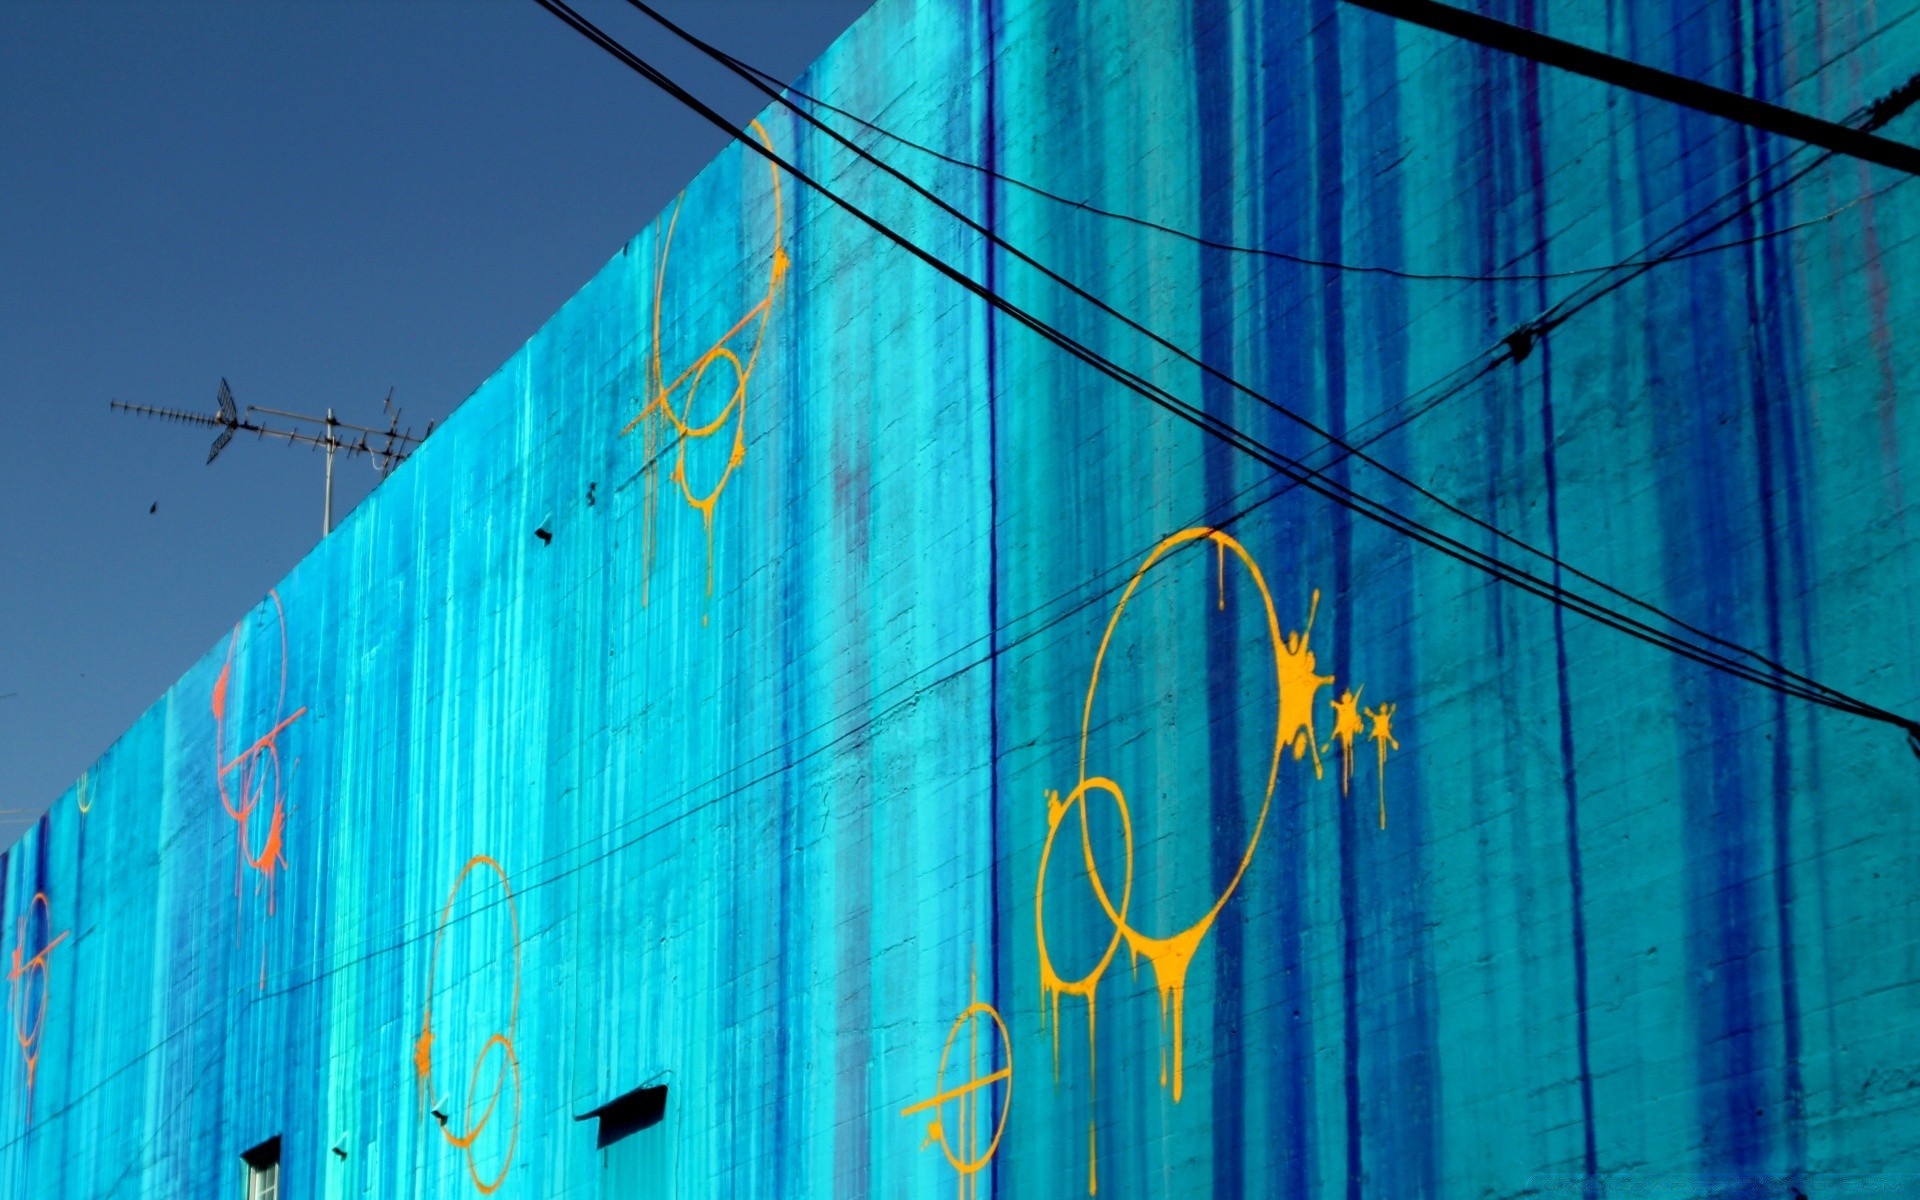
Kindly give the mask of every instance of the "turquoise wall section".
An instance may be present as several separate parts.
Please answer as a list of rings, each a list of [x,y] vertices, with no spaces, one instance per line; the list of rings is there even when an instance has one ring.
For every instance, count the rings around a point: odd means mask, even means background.
[[[14,1031],[0,1093],[0,1191],[17,1196],[240,1196],[242,1150],[279,1134],[288,1196],[870,1195],[1515,1197],[1585,1177],[1666,1176],[1669,1195],[1711,1195],[1708,1176],[1834,1188],[1821,1175],[1910,1172],[1920,1132],[1916,765],[1899,730],[1738,681],[1569,613],[1331,504],[1069,359],[736,145],[697,178],[5,854],[0,889]],[[1920,191],[1892,176],[1318,0],[884,0],[801,81],[807,91],[1008,178],[1256,255],[1117,220],[862,133],[880,154],[1127,315],[1504,531],[1680,617],[1893,710],[1914,714],[1916,396]],[[1820,115],[1844,118],[1920,70],[1912,8],[1782,0],[1588,0],[1494,14]],[[755,136],[946,260],[1210,414],[1473,547],[1552,570],[1102,315],[775,107]],[[667,1083],[667,1119],[605,1152],[578,1116],[632,1088]],[[1502,339],[1558,304],[1618,282],[1517,355]],[[1697,251],[1649,269],[1574,274],[1676,247]]]

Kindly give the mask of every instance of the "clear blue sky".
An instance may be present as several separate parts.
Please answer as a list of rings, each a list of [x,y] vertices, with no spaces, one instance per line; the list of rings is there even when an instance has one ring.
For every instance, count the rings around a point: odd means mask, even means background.
[[[223,375],[240,401],[376,424],[389,387],[415,427],[446,416],[720,149],[725,140],[527,0],[267,3],[46,3],[0,0],[0,720],[0,847],[32,821],[319,539],[322,469],[319,455],[242,437],[212,466],[203,465],[211,431],[109,413],[111,399],[208,411]],[[783,78],[798,74],[872,0],[656,0],[688,27]],[[692,59],[625,4],[575,0],[576,6],[743,121],[761,106],[743,87]],[[336,520],[377,481],[364,458],[339,463]]]

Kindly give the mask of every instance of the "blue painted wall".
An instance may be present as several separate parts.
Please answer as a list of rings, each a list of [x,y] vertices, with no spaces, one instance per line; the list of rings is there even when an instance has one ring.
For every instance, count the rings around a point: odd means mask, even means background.
[[[635,1195],[987,1195],[1100,1195],[1521,1196],[1585,1174],[1808,1175],[1909,1170],[1920,1129],[1916,765],[1896,730],[1737,681],[1564,611],[1331,504],[1069,359],[736,146],[710,166],[6,853],[0,883],[15,1035],[0,1096],[0,1189],[10,1195],[239,1196],[242,1150],[279,1134],[288,1196]],[[876,149],[1022,249],[1168,339],[1504,531],[1689,621],[1895,710],[1920,711],[1914,672],[1916,293],[1920,192],[1884,174],[1318,0],[883,0],[802,82],[809,91],[1005,177],[1260,256],[1101,216],[882,140]],[[1520,0],[1495,14],[1825,116],[1846,117],[1920,68],[1920,24],[1909,5],[1591,0],[1545,9]],[[759,126],[774,149],[960,268],[1204,411],[1455,538],[1554,571],[1100,313],[776,109]],[[670,1087],[666,1120],[605,1152],[578,1116],[635,1086]],[[1508,332],[1597,292],[1515,362]],[[1578,273],[1676,247],[1703,251],[1641,271]]]

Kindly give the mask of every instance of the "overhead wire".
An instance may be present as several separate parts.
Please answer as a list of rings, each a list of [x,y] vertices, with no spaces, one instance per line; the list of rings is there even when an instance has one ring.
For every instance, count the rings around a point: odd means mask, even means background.
[[[1053,616],[1036,629],[1005,641],[997,641],[998,627],[943,657],[943,661],[984,641],[995,640],[996,644],[982,657],[964,663],[927,684],[915,687],[906,697],[847,727],[843,723],[854,713],[837,714],[781,744],[752,756],[755,762],[809,740],[828,729],[839,729],[833,737],[802,752],[795,758],[708,797],[700,803],[680,811],[655,826],[584,861],[521,887],[522,894],[565,878],[588,865],[644,841],[648,837],[726,799],[757,786],[807,760],[862,735],[877,724],[916,702],[919,697],[948,683],[972,669],[1036,637],[1117,590],[1118,584],[1079,597],[1067,610]],[[689,787],[638,814],[601,831],[602,836],[657,818],[670,806],[721,783],[727,775],[736,774],[740,764],[734,764],[728,770],[704,782]],[[1276,500],[1291,488],[1284,485],[1249,506],[1216,518],[1211,513],[1206,520],[1223,527]],[[586,842],[531,865],[535,870],[586,849]],[[1009,628],[1043,611],[1059,600],[1050,601],[1007,623]],[[1249,486],[1226,504],[1227,509],[1268,481],[1261,481]],[[911,676],[885,688],[883,694],[914,683]],[[320,973],[323,977],[352,963],[341,963]],[[1382,430],[1367,438],[1368,445],[1391,430]],[[1496,363],[1483,365],[1472,377],[1483,375]],[[313,980],[292,983],[286,990],[297,990]],[[398,949],[398,945],[375,951],[374,955]],[[419,938],[411,936],[402,940],[401,946]]]
[[[789,94],[831,110],[887,138],[954,164],[981,172],[993,178],[1078,208],[1090,208],[977,164],[924,147],[873,122],[819,100],[688,32],[642,0],[627,0],[634,7],[702,53],[728,67],[765,94],[867,161],[898,179],[999,246],[1147,336],[1160,345],[1239,390],[1293,416],[1292,411],[1213,370],[1199,359],[1119,314],[1027,256],[1008,246],[997,234],[960,213],[918,183],[862,149],[793,103]],[[1820,217],[1758,235],[1705,247],[1675,248],[1648,258],[1633,258],[1605,267],[1553,273],[1470,276],[1431,276],[1318,260],[1297,260],[1315,265],[1367,272],[1382,271],[1408,278],[1449,278],[1482,282],[1534,281],[1640,269],[1578,304],[1570,297],[1535,321],[1537,328],[1507,339],[1507,356],[1518,362],[1531,349],[1531,342],[1553,324],[1558,324],[1596,299],[1647,270],[1663,264],[1736,247],[1753,245],[1775,236],[1829,220],[1908,181],[1904,175],[1891,184],[1858,197]],[[1354,447],[1305,421],[1301,423],[1341,451],[1336,462],[1355,456],[1438,505],[1512,545],[1543,558],[1568,574],[1652,613],[1690,633],[1751,658],[1770,669],[1816,687],[1825,686],[1756,651],[1709,632],[1601,580],[1471,514],[1361,451],[1378,439],[1378,433]],[[1878,129],[1920,99],[1920,74],[1896,90],[1846,118],[1866,129]],[[1168,232],[1213,248],[1290,257],[1281,253],[1211,241],[1126,215],[1091,208],[1101,214]],[[1679,244],[1684,247],[1737,218],[1747,209],[1777,191],[1777,187],[1752,200],[1706,231],[1696,231]],[[1380,433],[1401,427],[1455,393],[1455,388]],[[1688,221],[1663,236],[1686,235]],[[1835,154],[1830,150],[1807,169],[1813,169]],[[1462,381],[1469,384],[1485,373],[1485,368]],[[1739,192],[1754,181],[1751,177],[1734,190]],[[1725,193],[1715,204],[1734,193]]]
[[[1654,240],[1642,255],[1601,267],[1572,269],[1560,272],[1493,274],[1427,273],[1293,255],[1286,252],[1207,239],[1186,231],[1062,196],[1015,177],[919,143],[864,117],[814,96],[715,46],[707,51],[794,97],[843,117],[904,146],[1072,208],[1166,233],[1211,249],[1270,257],[1343,272],[1390,275],[1402,279],[1489,283],[1541,281],[1597,275],[1613,275],[1630,269],[1653,267],[1756,244],[1828,222],[1859,205],[1881,197],[1909,181],[1908,175],[1861,195],[1821,215],[1753,235],[1700,247],[1693,244],[1777,193],[1778,187],[1743,201],[1728,218],[1704,230],[1692,230],[1693,215]],[[1920,73],[1842,119],[1863,131],[1876,131],[1920,102]],[[1559,323],[1552,310],[1518,326],[1492,354],[1495,362],[1522,359],[1534,340]],[[1445,386],[1445,378],[1430,387],[1440,394],[1407,411],[1377,432],[1383,434],[1399,429],[1459,392]],[[1747,177],[1707,205],[1705,211],[1741,194],[1766,173],[1764,169]],[[1562,299],[1566,317],[1586,306],[1574,295]],[[1825,165],[1835,154],[1827,150],[1808,169]],[[1673,238],[1670,248],[1653,254],[1648,251]],[[1805,174],[1804,170],[1781,186],[1789,185]],[[1375,435],[1361,441],[1372,445]],[[1376,421],[1393,415],[1383,412]]]
[[[728,799],[755,788],[801,763],[864,735],[875,726],[916,703],[919,697],[946,685],[971,670],[1027,642],[1091,606],[1116,589],[1116,585],[1081,597],[1064,612],[1054,615],[1037,628],[1017,637],[995,643],[982,657],[963,663],[928,683],[916,687],[898,701],[854,724],[840,729],[833,736],[806,749],[789,761],[776,765],[710,795],[698,803],[665,816],[669,807],[722,783],[726,776],[738,774],[738,764],[702,783],[693,785],[619,824],[601,832],[603,838],[606,833],[659,819],[632,837],[600,851],[579,862],[523,885],[516,890],[522,895],[553,884],[613,855],[620,853],[681,822]],[[1839,701],[1753,672],[1736,664],[1715,661],[1705,653],[1683,645],[1663,647],[1706,665],[1838,710],[1876,718],[1907,727],[1905,719],[1858,702],[1849,705],[1844,697]],[[401,949],[406,945],[432,935],[430,931],[422,930],[395,943],[332,965],[309,978],[293,982],[262,997],[266,999],[296,991],[358,963]],[[1274,468],[1295,485],[1313,486],[1313,476],[1301,476],[1290,461],[1271,456],[1255,445],[1247,451]],[[874,220],[777,157],[774,164],[819,191],[870,225]],[[841,723],[846,713],[823,722],[788,741],[754,756],[758,760],[787,749]],[[1281,487],[1247,507],[1218,519],[1216,523],[1222,526],[1242,519],[1251,512],[1276,500],[1291,488]],[[1109,375],[1119,372],[1119,381],[1137,389],[1154,387],[1111,363],[1111,370],[1097,362],[1088,364]],[[532,865],[534,869],[556,862],[588,848],[592,843],[583,843]],[[1541,594],[1548,585],[1529,578],[1510,580],[1527,590]],[[905,246],[919,258],[927,253],[910,244]],[[1595,619],[1611,624],[1603,614],[1589,612]],[[1261,485],[1257,483],[1239,493],[1243,497]],[[900,240],[898,235],[879,229],[893,240]],[[1036,609],[1014,620],[1019,621],[1040,611]],[[1483,374],[1495,364],[1487,364],[1476,375]],[[475,906],[476,914],[491,905]],[[1416,540],[1422,540],[1414,530],[1408,532]],[[1364,510],[1361,514],[1380,518],[1375,514]],[[1581,610],[1578,603],[1569,602],[1569,606]],[[970,645],[992,637],[990,633]],[[1234,436],[1229,430],[1223,436]]]
[[[1472,361],[1409,397],[1395,408],[1386,409],[1356,426],[1354,432],[1365,431],[1360,444],[1368,445],[1414,422],[1464,391],[1464,383],[1470,383],[1488,368],[1523,360],[1537,341],[1601,297],[1633,280],[1627,278],[1584,299],[1572,294],[1528,321],[1520,322],[1495,346],[1484,354],[1477,372]],[[1638,257],[1624,261],[1617,269],[1643,276],[1646,268],[1687,257],[1695,243],[1769,199],[1778,187],[1750,197],[1745,193],[1770,172],[1764,165],[1654,239]],[[1866,129],[1878,129],[1920,101],[1920,73],[1844,119]],[[1710,213],[1729,200],[1738,201],[1730,215],[1703,230],[1695,227],[1702,213]],[[1892,190],[1884,188],[1851,201],[1856,205]],[[1830,151],[1809,166],[1811,171],[1832,158]],[[1605,281],[1597,280],[1586,286],[1596,288]],[[1802,172],[1786,182],[1790,184],[1807,173]],[[1907,181],[1904,175],[1893,187]]]
[[[994,168],[953,155],[903,135],[879,123],[816,96],[716,46],[713,50],[728,64],[812,108],[834,114],[904,148],[1074,210],[1178,238],[1207,249],[1283,261],[1311,268],[1421,282],[1490,283],[1547,281],[1608,274],[1632,266],[1656,266],[1754,245],[1827,223],[1860,204],[1879,197],[1911,180],[1911,175],[1861,195],[1822,214],[1765,231],[1669,255],[1550,272],[1472,273],[1424,271],[1319,258],[1266,247],[1223,241],[1132,214],[1063,195]]]
[[[1708,237],[1741,218],[1752,207],[1774,197],[1839,156],[1837,150],[1821,149],[1803,166],[1749,197],[1730,213],[1702,229],[1688,231],[1685,224],[1667,235],[1677,239],[1671,250],[1650,260],[1621,263],[1610,279],[1604,276],[1586,283],[1552,305],[1529,325],[1536,336],[1546,333],[1605,296],[1638,279],[1659,264],[1680,256],[1698,240]],[[1920,102],[1920,72],[1880,98],[1858,108],[1842,119],[1841,123],[1867,133],[1878,130]],[[1713,201],[1716,205],[1745,191],[1768,170],[1763,169]],[[1854,199],[1852,205],[1876,198],[1911,178],[1903,175],[1896,183]],[[1813,147],[1797,147],[1793,153]]]
[[[1203,372],[1297,424],[1340,451],[1342,459],[1354,456],[1449,512],[1510,545],[1548,561],[1561,570],[1706,641],[1753,659],[1773,673],[1801,686],[1803,698],[1821,698],[1864,715],[1873,707],[1774,661],[1760,653],[1698,627],[1566,563],[1438,495],[1354,445],[1193,354],[1131,318],[1006,241],[1000,235],[832,129],[742,67],[731,62],[729,56],[673,23],[643,0],[627,0],[634,8],[737,74],[857,156],[899,181],[996,247],[1034,269],[1093,307]],[[1324,478],[1324,468],[1311,468],[1280,454],[1211,413],[1196,409],[1176,397],[1049,326],[1045,333],[1035,327],[1037,320],[1020,310],[1012,309],[1004,299],[966,276],[968,288],[1010,314],[1022,323],[1099,370],[1167,407],[1169,400],[1177,412],[1286,474],[1305,472],[1297,481],[1341,503],[1343,495],[1360,501],[1356,510],[1385,524],[1398,525],[1411,537],[1413,527],[1430,536],[1414,538],[1496,574],[1521,574],[1528,582],[1510,576],[1507,580],[1558,602],[1565,602],[1597,620],[1628,632],[1636,630],[1679,643],[1668,647],[1678,650],[1684,643],[1659,630],[1565,590],[1562,584],[1534,577],[1394,512],[1391,519],[1383,519],[1384,506],[1360,496],[1347,486]],[[795,175],[883,234],[956,279],[965,276],[804,175]],[[710,118],[744,143],[753,140],[741,137],[716,113]],[[1906,719],[1885,714],[1892,722],[1912,732],[1918,728]],[[758,151],[771,160],[778,158],[763,147]],[[1514,358],[1524,357],[1525,350],[1513,349]],[[1490,363],[1467,381],[1490,369]],[[1761,676],[1745,675],[1759,683]],[[1122,374],[1115,375],[1108,367],[1117,368]],[[552,11],[555,6],[539,0]],[[698,98],[685,93],[697,105]],[[1610,621],[1603,612],[1619,619]],[[1765,680],[1768,686],[1781,681]],[[1710,659],[1697,659],[1713,666]]]
[[[840,744],[850,737],[856,737],[870,729],[875,725],[901,711],[915,702],[919,696],[945,685],[954,679],[980,664],[991,660],[999,655],[1007,652],[1015,647],[1024,643],[1048,629],[1056,626],[1076,612],[1083,610],[1099,600],[1102,596],[1110,594],[1118,585],[1103,590],[1082,598],[1078,601],[1065,613],[1059,614],[1043,623],[1040,627],[1018,637],[1002,643],[996,642],[983,657],[963,664],[959,667],[922,687],[916,688],[906,697],[885,709],[878,712],[871,713],[866,719],[850,729],[844,730],[837,736],[826,741],[805,751],[793,761],[796,763],[803,761]],[[657,824],[643,831],[634,837],[611,847],[606,848],[599,853],[592,856],[563,870],[553,873],[519,889],[519,893],[523,895],[539,888],[550,885],[576,873],[597,862],[602,861],[614,854],[618,853],[639,843],[703,810],[711,807],[732,796],[738,795],[764,782],[769,778],[791,767],[795,763],[785,763],[773,769],[724,789],[720,792],[708,798],[704,802],[685,809],[668,817]],[[1866,716],[1873,719],[1886,721],[1900,726],[1907,729],[1911,735],[1915,727],[1913,723],[1895,714],[1875,708],[1858,701],[1853,704],[1841,703],[1835,703],[1833,698],[1843,695],[1821,685],[1815,685],[1820,688],[1820,692],[1816,694],[1807,694],[1790,687],[1778,686],[1780,682],[1763,677],[1755,678],[1749,675],[1741,677],[1752,678],[1757,682],[1769,686],[1774,686],[1790,695],[1798,695],[1813,702],[1820,703],[1844,711],[1853,712],[1859,715]],[[369,960],[382,954],[390,953],[402,948],[407,944],[432,935],[431,933],[422,933],[417,935],[405,938],[398,944],[386,946],[363,955],[359,955],[347,961],[337,963],[325,969],[306,979],[298,981],[284,988],[259,996],[255,999],[249,1001],[249,1004],[272,999],[278,996],[282,996],[314,984],[325,978],[349,967]],[[885,229],[878,228],[875,221],[849,203],[828,190],[788,164],[769,154],[764,156],[769,158],[774,164],[808,185],[850,213],[871,226],[876,226],[876,231],[881,233],[900,244],[911,253],[925,261],[929,258],[928,253],[911,244],[907,243],[903,238]],[[1290,490],[1292,486],[1311,486],[1309,480],[1314,476],[1310,475],[1306,478],[1298,478],[1283,464],[1291,462],[1276,454],[1272,456],[1276,460],[1269,463],[1286,478],[1290,480],[1290,484],[1279,487],[1247,507],[1233,512],[1216,520],[1215,523],[1222,526],[1242,519],[1251,512],[1272,502]],[[173,1030],[157,1044],[150,1046],[147,1052],[137,1057],[142,1058],[162,1047],[183,1034],[188,1030],[197,1026],[215,1011],[223,1007],[225,1003],[217,1001],[216,1002],[189,1019],[182,1025]],[[1873,116],[1884,118],[1897,115],[1897,111],[1904,111],[1906,105],[1910,105],[1915,97],[1920,97],[1920,88],[1916,88],[1916,84],[1920,84],[1920,75],[1915,80],[1910,82],[1903,90],[1908,94],[1905,105],[1900,105],[1896,110],[1890,101],[1898,97],[1899,93],[1893,97],[1877,102]],[[1114,369],[1110,370],[1096,362],[1088,362],[1088,365],[1093,366],[1102,373],[1106,374],[1136,391],[1141,391],[1146,394],[1142,389],[1150,389],[1154,386],[1128,372],[1123,368],[1119,368],[1117,364],[1111,364]],[[1013,306],[1003,298],[982,296],[997,309],[1015,317],[1016,321],[1051,341],[1056,340],[1040,330],[1033,327],[1036,319]],[[538,0],[542,5],[552,11],[564,21],[600,45],[610,53],[614,53],[617,58],[622,56],[614,51],[614,47],[603,42],[570,18],[564,12],[558,11],[567,7],[556,0]],[[1447,398],[1447,394],[1442,394],[1441,396],[1429,403],[1429,405],[1409,415],[1403,415],[1401,419],[1383,429],[1377,430],[1361,443],[1362,446],[1371,444],[1388,433],[1403,426],[1406,422],[1418,416],[1420,412],[1428,411],[1434,405]],[[709,109],[705,109],[703,105],[698,105],[697,98],[692,98],[689,92],[688,97],[696,102],[688,105],[697,112],[718,124],[731,135],[744,142],[751,149],[757,149],[757,144],[750,139],[740,138],[738,132],[724,123],[724,119],[719,117]],[[1497,353],[1490,361],[1481,365],[1478,369],[1471,372],[1468,378],[1469,383],[1472,379],[1478,379],[1507,359]],[[504,899],[497,899],[474,906],[472,913],[464,913],[453,919],[463,920],[472,915],[476,915],[480,912],[492,907],[496,907],[501,903],[505,903]],[[1620,267],[1637,267],[1644,266],[1649,267],[1665,261],[1672,261],[1672,257],[1663,257],[1644,261],[1631,261],[1617,265],[1616,269]],[[697,785],[682,792],[679,798],[683,799],[719,781],[724,776],[715,776],[714,779],[703,785]],[[811,736],[815,733],[833,723],[837,723],[840,718],[836,717],[800,735],[797,740],[803,740]],[[1239,499],[1244,497],[1257,488],[1270,481],[1262,480],[1241,491],[1230,503],[1236,503]],[[1261,461],[1268,462],[1268,459],[1256,445],[1255,447],[1244,447],[1248,452]],[[1217,431],[1209,427],[1208,432],[1225,437],[1232,442],[1235,433],[1229,429]],[[586,843],[565,852],[560,856],[549,857],[545,862],[554,862],[559,858],[586,848]],[[1743,239],[1742,243],[1728,243],[1724,245],[1707,248],[1701,252],[1711,252],[1737,244],[1747,244],[1752,239]],[[664,76],[660,79],[653,79],[649,76],[651,82],[668,90],[670,95],[674,95],[674,89],[666,87],[666,83],[671,81],[663,82]],[[661,813],[666,805],[654,805],[645,816],[652,816]],[[775,752],[784,748],[790,748],[792,741],[763,753],[755,757],[764,758],[766,754]],[[201,1075],[194,1080],[193,1087],[189,1089],[189,1095],[197,1088],[199,1083],[207,1071],[203,1068]],[[1705,661],[1707,665],[1723,670],[1728,670],[1724,665],[1702,659],[1698,661]],[[1017,622],[1042,610],[1044,605],[1020,617],[1013,619]],[[132,1066],[132,1062],[123,1064],[112,1075],[117,1075]],[[1535,277],[1529,276],[1507,276],[1498,278],[1506,279],[1521,280]],[[1068,345],[1061,348],[1068,349],[1076,358],[1080,358],[1083,362],[1087,361],[1081,354],[1075,353]],[[1687,654],[1685,650],[1677,647],[1669,647],[1689,658],[1695,655]],[[990,632],[984,639],[977,639],[968,645],[978,644],[979,641],[993,638]],[[1556,596],[1548,596],[1548,598],[1561,603],[1566,603],[1566,601]],[[1160,399],[1148,393],[1147,398],[1160,404]],[[1852,202],[1852,204],[1857,204],[1870,197],[1863,197]],[[938,264],[938,259],[929,265],[936,265],[936,270],[945,264]],[[639,71],[640,68],[633,63],[627,63],[631,67]],[[952,277],[948,270],[943,269],[941,273]],[[97,1091],[100,1086],[104,1086],[104,1080],[93,1089]],[[623,826],[635,823],[634,821],[622,822]],[[1795,179],[1800,178],[1804,171],[1792,177]],[[1484,277],[1476,277],[1476,280],[1489,281]],[[1728,673],[1739,675],[1739,671],[1728,671]],[[1787,674],[1789,678],[1793,678],[1792,674],[1782,671],[1783,674]],[[1569,603],[1568,606],[1578,609],[1576,605]],[[968,291],[975,291],[975,287],[968,287]],[[1304,468],[1299,468],[1297,463],[1293,465],[1298,469],[1304,470]],[[76,1103],[85,1096],[74,1099]],[[1806,223],[1801,223],[1798,227],[1805,227]],[[1018,181],[1004,180],[1006,182],[1015,183]],[[579,18],[581,24],[585,23],[583,18]],[[962,282],[960,286],[967,287],[966,283]],[[1777,232],[1788,232],[1787,228]],[[646,71],[641,71],[644,76],[648,75]],[[1525,355],[1515,355],[1516,359]],[[1374,515],[1370,513],[1362,513],[1362,515]],[[1823,220],[1828,218],[1817,218],[1816,220]],[[677,94],[675,99],[682,99]],[[1522,582],[1519,586],[1527,587]],[[1185,417],[1191,421],[1193,417]],[[1421,540],[1417,536],[1414,540]],[[1525,590],[1534,590],[1530,587]],[[1876,195],[1879,193],[1873,193],[1869,195]],[[1885,123],[1883,118],[1880,123]],[[688,100],[682,100],[684,104]],[[1349,454],[1354,453],[1350,449]],[[114,1186],[118,1186],[119,1180]],[[566,10],[569,14],[571,9]],[[1341,460],[1335,458],[1336,462]],[[576,19],[577,14],[573,14]],[[611,38],[606,40],[610,42]],[[1413,536],[1410,532],[1409,536]],[[1753,653],[1749,651],[1745,653]]]

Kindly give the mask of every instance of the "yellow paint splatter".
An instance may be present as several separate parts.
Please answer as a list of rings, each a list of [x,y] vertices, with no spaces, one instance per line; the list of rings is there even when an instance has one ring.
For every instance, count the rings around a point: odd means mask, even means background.
[[[747,390],[762,348],[774,300],[791,265],[783,241],[784,216],[778,168],[769,165],[774,210],[765,290],[760,299],[721,336],[670,381],[664,375],[660,316],[668,261],[684,194],[676,203],[656,256],[651,351],[646,361],[647,398],[640,411],[619,431],[622,437],[639,427],[643,432],[643,470],[648,478],[643,505],[642,593],[645,604],[655,548],[654,524],[657,511],[657,466],[664,440],[677,436],[679,440],[670,477],[678,485],[686,502],[702,516],[707,548],[707,595],[713,591],[713,523],[715,503],[735,471],[745,460]],[[688,478],[686,464],[688,444],[720,434],[731,423],[733,437],[726,465],[710,491],[696,495]],[[732,374],[732,387],[719,411],[707,421],[695,422],[693,406],[709,370],[721,365]],[[745,359],[729,344],[749,330],[753,331]],[[756,120],[749,127],[770,151],[771,143],[764,127]]]
[[[1280,719],[1282,742],[1292,742],[1295,760],[1301,759],[1311,748],[1316,779],[1322,777],[1322,767],[1319,756],[1319,744],[1313,727],[1314,699],[1321,687],[1334,682],[1331,676],[1318,676],[1314,656],[1308,643],[1320,596],[1318,589],[1312,592],[1306,630],[1289,634],[1283,647],[1278,648],[1277,669],[1280,687]]]
[[[1097,990],[1122,943],[1136,963],[1144,957],[1152,969],[1159,998],[1163,1039],[1159,1049],[1161,1086],[1170,1088],[1175,1104],[1182,1099],[1184,1070],[1184,1005],[1187,977],[1193,958],[1250,867],[1269,813],[1282,757],[1290,748],[1296,762],[1312,754],[1315,779],[1324,777],[1314,720],[1317,695],[1335,679],[1319,674],[1310,639],[1320,594],[1312,592],[1304,628],[1283,637],[1270,588],[1244,545],[1218,529],[1194,527],[1165,538],[1147,556],[1125,588],[1108,623],[1095,656],[1082,713],[1078,782],[1063,800],[1056,790],[1046,793],[1048,826],[1035,887],[1035,921],[1044,1021],[1051,1019],[1055,1081],[1059,1078],[1061,997],[1071,994],[1087,1002],[1088,1079],[1096,1103]],[[1218,609],[1226,609],[1226,559],[1230,552],[1244,567],[1258,593],[1273,656],[1276,708],[1270,763],[1259,815],[1234,875],[1200,919],[1174,933],[1156,937],[1134,926],[1129,911],[1134,885],[1134,845],[1131,815],[1122,785],[1108,777],[1088,774],[1088,744],[1101,669],[1123,614],[1145,576],[1177,548],[1194,541],[1211,541],[1217,556]],[[1085,974],[1069,980],[1058,973],[1048,947],[1044,909],[1045,883],[1056,841],[1069,815],[1077,813],[1084,862],[1093,894],[1114,930],[1099,958]],[[1121,821],[1122,855],[1119,902],[1115,904],[1094,855],[1087,807],[1097,792],[1110,800]],[[1343,752],[1342,791],[1350,786],[1354,739],[1362,732],[1359,690],[1353,689],[1332,702],[1335,719],[1333,735]],[[1391,740],[1390,719],[1396,706],[1384,705],[1365,714],[1374,720],[1372,737],[1380,743],[1382,818],[1384,828],[1384,761]],[[1097,1116],[1090,1114],[1088,1125],[1089,1194],[1097,1194]]]
[[[1391,721],[1398,707],[1394,704],[1383,704],[1377,708],[1367,710],[1365,714],[1371,723],[1367,737],[1378,745],[1379,795],[1379,820],[1381,830],[1386,828],[1386,809],[1384,780],[1388,748],[1398,749],[1399,745],[1393,736]]]
[[[1342,796],[1348,795],[1352,771],[1355,737],[1362,733],[1363,725],[1359,710],[1359,697],[1362,689],[1345,689],[1339,699],[1332,701],[1335,719],[1332,737],[1342,748]]]

